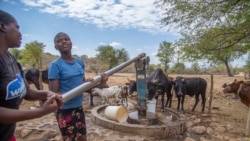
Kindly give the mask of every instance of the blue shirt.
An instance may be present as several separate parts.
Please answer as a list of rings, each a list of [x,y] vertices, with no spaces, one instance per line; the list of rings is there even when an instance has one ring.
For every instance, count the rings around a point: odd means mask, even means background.
[[[83,84],[84,77],[85,75],[84,70],[84,68],[85,70],[83,61],[79,58],[74,58],[73,64],[65,61],[60,57],[61,58],[58,58],[51,63],[49,68],[48,71],[48,78],[49,80],[54,79],[58,79],[59,81],[59,92],[63,93],[67,92],[80,85]],[[67,109],[74,108],[81,106],[82,106],[83,100],[83,95],[82,93],[65,103],[63,109]]]

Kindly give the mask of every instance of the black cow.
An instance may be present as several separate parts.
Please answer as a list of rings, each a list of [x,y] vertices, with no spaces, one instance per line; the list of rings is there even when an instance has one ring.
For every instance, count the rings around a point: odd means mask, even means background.
[[[25,70],[24,73],[25,78],[29,84],[34,84],[37,89],[40,90],[39,79],[39,73],[40,73],[38,69],[34,68],[30,68],[32,69]],[[48,70],[43,70],[42,73],[42,79],[43,83],[49,84],[48,83]]]
[[[155,87],[152,82],[146,80],[147,90],[148,99],[151,100],[154,98],[155,91],[156,91]],[[129,86],[129,94],[132,94],[133,92],[137,92],[137,88],[136,81],[130,81]]]
[[[177,109],[179,112],[180,102],[182,103],[181,108],[182,112],[184,109],[183,107],[185,96],[186,95],[192,96],[191,97],[195,95],[195,104],[193,107],[192,111],[193,113],[199,101],[199,97],[201,94],[202,102],[202,112],[204,112],[205,104],[206,100],[206,96],[207,81],[202,78],[191,78],[177,77],[175,81],[174,79],[174,87],[175,93],[178,99],[178,104]]]
[[[49,84],[48,77],[48,70],[46,69],[47,70],[43,70],[42,73],[42,82],[48,84]]]
[[[40,90],[39,79],[39,70],[35,68],[31,68],[33,69],[25,70],[24,73],[25,78],[29,84],[34,84],[37,89]],[[48,84],[49,84],[48,75],[48,70],[46,69],[47,70],[43,70],[42,73],[42,82]],[[93,95],[91,93],[91,89],[86,91],[86,92],[90,93],[90,105],[93,106],[94,106],[93,101]],[[100,86],[96,86],[99,88],[106,88],[109,86],[107,85],[104,85]]]
[[[161,109],[164,111],[164,98],[166,93],[167,99],[167,100],[165,104],[165,107],[171,107],[172,101],[172,93],[171,95],[172,84],[169,79],[162,70],[163,69],[157,68],[155,71],[151,72],[149,76],[147,78],[148,81],[152,82],[156,92],[154,93],[149,93],[149,98],[153,96],[152,95],[156,97],[157,100],[158,98],[158,96],[161,95],[162,107]]]
[[[164,111],[164,99],[165,93],[167,96],[167,100],[165,106],[165,107],[168,106],[168,102],[169,103],[169,107],[171,107],[172,97],[171,91],[172,85],[169,81],[167,77],[164,73],[160,68],[157,68],[155,71],[151,72],[149,76],[146,78],[147,88],[148,94],[147,92],[148,98],[148,100],[152,100],[155,97],[157,100],[159,95],[162,95],[161,101],[162,101],[161,111]],[[136,82],[131,83],[131,80],[130,83],[130,87],[129,92],[130,94],[137,90],[136,89]]]

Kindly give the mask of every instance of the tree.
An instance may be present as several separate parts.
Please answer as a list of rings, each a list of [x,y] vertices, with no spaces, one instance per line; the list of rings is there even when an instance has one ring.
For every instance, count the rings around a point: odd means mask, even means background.
[[[151,64],[150,64],[148,65],[147,66],[147,74],[149,74],[155,70],[155,65]]]
[[[173,71],[176,73],[182,73],[184,71],[185,67],[186,66],[182,63],[176,63],[173,68]]]
[[[191,68],[194,70],[195,74],[199,74],[197,73],[201,70],[200,69],[198,62],[197,61],[193,63],[192,64]]]
[[[250,73],[250,56],[249,54],[245,65],[244,64],[244,69],[245,67],[248,72],[249,75]]]
[[[168,64],[170,63],[173,57],[174,53],[174,48],[170,45],[172,44],[166,41],[162,41],[164,42],[160,43],[160,47],[159,48],[156,56],[160,59],[159,60],[164,67],[165,74],[166,72],[167,74],[167,70],[169,66]]]
[[[22,59],[21,53],[22,51],[16,48],[12,48],[11,50],[10,48],[10,53],[18,60]]]
[[[29,63],[33,65],[31,66],[38,68],[43,66],[41,66],[42,64],[41,60],[42,58],[42,54],[45,46],[44,44],[37,41],[32,41],[32,42],[25,44],[25,47],[23,51],[22,52],[22,62],[25,63]]]
[[[180,29],[181,38],[178,42],[183,48],[184,46],[185,55],[194,60],[201,59],[206,59],[210,61],[210,62],[223,63],[226,65],[229,76],[232,76],[231,72],[229,68],[229,62],[235,59],[240,57],[247,52],[250,48],[250,5],[249,1],[245,0],[239,0],[205,1],[201,1],[195,0],[191,1],[185,0],[159,0],[155,3],[160,7],[161,7],[166,14],[162,20],[165,25],[169,25],[176,29]]]
[[[112,46],[108,45],[102,45],[100,46],[99,46],[97,50],[98,52],[98,54],[96,56],[97,59],[105,64],[107,64],[108,69],[112,69],[110,68],[117,66],[118,64],[123,62],[129,59],[128,52],[123,49],[114,49]]]
[[[202,31],[205,29],[218,27],[222,28],[220,35],[227,34],[225,35],[230,35],[230,34],[234,36],[233,40],[231,40],[227,47],[235,46],[233,45],[244,42],[249,41],[250,35],[250,4],[248,0],[222,0],[218,1],[214,0],[213,1],[193,0],[158,0],[155,2],[158,7],[162,9],[165,14],[162,20],[163,23],[174,29],[179,29],[179,33],[187,33],[191,35],[194,32]],[[223,28],[227,28],[227,30],[223,30]]]
[[[123,48],[119,49],[117,49],[115,50],[116,54],[117,55],[115,55],[118,60],[118,63],[121,63],[127,61],[129,58],[128,52]]]
[[[220,65],[218,64],[223,64],[226,66],[227,70],[228,76],[233,76],[230,69],[229,64],[231,62],[235,59],[240,58],[243,54],[247,53],[247,49],[244,49],[245,46],[241,44],[237,44],[229,48],[224,48],[226,45],[227,47],[230,42],[223,42],[222,44],[223,39],[228,41],[231,39],[230,36],[224,37],[220,36],[214,37],[217,33],[219,33],[221,29],[219,28],[211,28],[201,33],[200,34],[200,35],[196,34],[196,36],[185,35],[185,38],[181,39],[179,42],[179,46],[182,46],[182,51],[185,52],[185,57],[190,60],[194,60],[203,59],[208,60],[208,62],[214,63]]]
[[[88,67],[86,67],[87,70],[91,72],[95,72],[97,76],[98,72],[99,72],[103,70],[103,63],[99,61],[98,60],[96,57],[91,57],[88,59],[88,63],[89,64],[85,63]]]

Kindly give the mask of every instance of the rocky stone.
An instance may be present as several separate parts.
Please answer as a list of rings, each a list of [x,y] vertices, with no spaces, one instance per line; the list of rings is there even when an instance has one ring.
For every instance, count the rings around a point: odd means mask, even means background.
[[[196,141],[196,140],[190,137],[187,137],[183,140],[186,141]]]
[[[221,126],[217,126],[215,129],[215,133],[216,132],[222,133],[225,132],[226,128],[225,130],[225,127]]]
[[[24,138],[33,132],[31,131],[33,130],[27,129],[23,129],[21,130],[20,131],[19,136],[22,138]]]
[[[197,119],[195,119],[194,122],[195,125],[201,122],[201,119],[199,118]]]
[[[210,127],[209,126],[206,130],[207,134],[212,135],[214,132],[214,130]]]
[[[191,131],[193,131],[195,133],[200,135],[206,133],[206,127],[204,126],[196,126],[194,127],[193,127]]]
[[[191,121],[187,121],[186,124],[187,128],[191,127],[192,125],[193,127],[193,122]]]

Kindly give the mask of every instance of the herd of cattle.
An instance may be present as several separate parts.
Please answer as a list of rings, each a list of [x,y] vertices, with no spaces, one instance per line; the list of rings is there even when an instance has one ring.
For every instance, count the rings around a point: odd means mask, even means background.
[[[184,111],[184,104],[185,96],[188,95],[192,97],[195,96],[195,103],[192,109],[192,113],[194,111],[199,101],[201,96],[202,102],[201,100],[202,108],[202,112],[204,112],[206,100],[206,93],[207,83],[205,79],[198,77],[189,78],[185,77],[176,77],[175,79],[171,77],[167,77],[163,71],[159,68],[158,68],[152,72],[148,75],[146,79],[147,87],[147,96],[148,100],[152,100],[154,97],[157,101],[159,95],[161,98],[161,112],[165,111],[164,107],[171,107],[172,101],[173,91],[178,100],[177,109],[179,111],[181,105],[181,110]],[[127,100],[127,96],[137,91],[136,81],[130,79],[126,86],[114,86],[98,88],[93,88],[87,92],[90,93],[90,98],[91,106],[93,106],[93,96],[97,95],[101,97],[103,103],[107,103],[109,97],[115,97],[116,102],[122,101],[122,103],[128,105]],[[224,84],[223,87],[223,93],[235,93],[237,99],[239,97],[242,103],[249,107],[250,105],[250,81],[239,81],[235,79],[232,83]],[[37,89],[40,89],[39,80],[39,70],[33,68],[26,71],[24,71],[24,75],[28,83],[31,84],[31,83],[35,85]],[[42,82],[48,84],[48,70],[44,70],[42,73]],[[165,94],[167,99],[164,106],[164,101]]]

